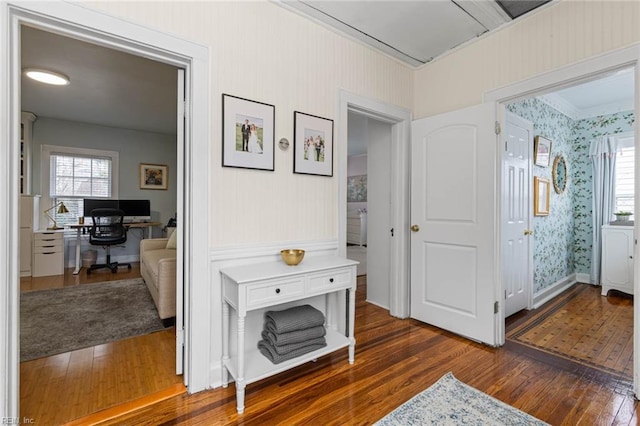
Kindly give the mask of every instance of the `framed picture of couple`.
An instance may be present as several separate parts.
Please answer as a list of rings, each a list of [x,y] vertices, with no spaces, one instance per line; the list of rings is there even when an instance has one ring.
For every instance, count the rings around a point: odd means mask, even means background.
[[[294,114],[294,173],[328,176],[333,176],[333,120],[295,111]]]
[[[232,167],[265,170],[274,171],[274,150],[275,106],[229,95],[223,94],[223,152],[222,166],[227,167]]]

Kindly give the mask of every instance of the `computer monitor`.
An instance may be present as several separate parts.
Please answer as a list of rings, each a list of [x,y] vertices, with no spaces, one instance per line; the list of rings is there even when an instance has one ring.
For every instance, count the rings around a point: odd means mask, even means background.
[[[124,211],[126,221],[137,222],[151,219],[150,204],[150,200],[126,200],[122,199],[118,200],[119,204],[119,208]]]
[[[118,200],[108,199],[93,199],[85,198],[84,200],[83,213],[84,217],[91,217],[91,211],[98,208],[113,208],[118,209]]]
[[[91,217],[91,211],[97,208],[113,208],[123,210],[124,214],[124,220],[127,222],[138,222],[151,219],[150,204],[150,200],[125,200],[103,199],[92,199],[88,198],[84,200],[83,215],[86,217]]]

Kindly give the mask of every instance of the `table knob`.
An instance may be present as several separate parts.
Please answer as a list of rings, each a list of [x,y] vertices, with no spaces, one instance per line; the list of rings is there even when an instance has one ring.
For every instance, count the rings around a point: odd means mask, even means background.
[[[333,277],[332,279],[331,277],[329,280],[330,283],[333,283],[334,281]]]
[[[279,294],[281,290],[278,288],[274,291],[278,294]]]

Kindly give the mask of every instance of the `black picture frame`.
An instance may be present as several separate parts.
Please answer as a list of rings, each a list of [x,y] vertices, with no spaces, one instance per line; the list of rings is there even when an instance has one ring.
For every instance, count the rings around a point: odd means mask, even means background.
[[[251,100],[227,94],[222,94],[222,167],[228,167],[274,171],[275,145],[275,105]],[[249,126],[250,130],[245,130],[244,126]]]
[[[333,120],[305,113],[298,111],[294,111],[294,173],[332,177],[333,175],[333,129],[334,125]]]

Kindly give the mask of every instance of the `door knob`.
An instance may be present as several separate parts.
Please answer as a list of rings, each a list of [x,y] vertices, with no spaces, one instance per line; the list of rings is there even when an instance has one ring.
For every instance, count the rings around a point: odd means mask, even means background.
[[[533,235],[533,230],[528,230],[527,228],[524,232],[524,235]]]
[[[418,232],[420,229],[418,225],[416,224],[415,224],[411,226],[411,231],[414,232]]]

